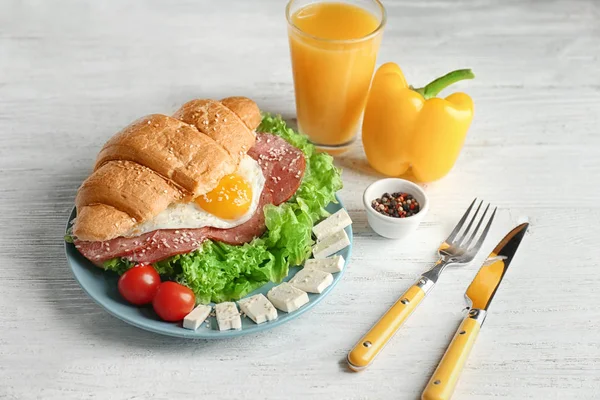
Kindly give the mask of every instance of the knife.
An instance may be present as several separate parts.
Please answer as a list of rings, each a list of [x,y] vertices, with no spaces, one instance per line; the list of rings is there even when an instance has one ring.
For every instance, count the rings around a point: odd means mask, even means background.
[[[422,400],[446,400],[451,398],[465,363],[478,335],[487,314],[488,308],[528,228],[528,224],[524,223],[518,226],[508,233],[498,244],[488,257],[467,289],[465,296],[470,311],[461,324],[438,366],[422,394]]]

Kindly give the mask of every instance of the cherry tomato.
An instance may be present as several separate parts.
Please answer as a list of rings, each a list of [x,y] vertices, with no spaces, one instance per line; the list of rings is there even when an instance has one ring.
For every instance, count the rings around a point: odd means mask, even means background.
[[[121,295],[129,302],[136,305],[143,305],[152,302],[159,288],[161,282],[159,275],[153,267],[149,265],[137,265],[125,272],[120,278],[118,282],[118,288]]]
[[[152,302],[155,311],[161,319],[172,322],[179,321],[192,311],[195,305],[195,294],[188,288],[175,282],[168,281],[161,284]]]

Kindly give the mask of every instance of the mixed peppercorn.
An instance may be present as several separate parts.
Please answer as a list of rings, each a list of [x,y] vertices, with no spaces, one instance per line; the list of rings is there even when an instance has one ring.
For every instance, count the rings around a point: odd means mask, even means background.
[[[391,194],[385,193],[379,198],[372,201],[371,205],[373,209],[382,214],[390,217],[401,218],[409,217],[416,214],[420,211],[420,206],[417,200],[411,195],[407,193],[397,192]]]

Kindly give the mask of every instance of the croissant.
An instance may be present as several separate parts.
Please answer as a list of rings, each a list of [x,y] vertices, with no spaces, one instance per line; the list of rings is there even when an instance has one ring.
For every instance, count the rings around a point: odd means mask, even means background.
[[[256,139],[255,131],[261,120],[260,110],[252,100],[242,97],[230,97],[220,101],[208,100],[193,100],[183,105],[172,117],[156,114],[140,118],[115,135],[104,145],[97,158],[93,173],[86,179],[78,190],[75,202],[77,214],[72,233],[80,240],[89,241],[104,241],[125,235],[137,225],[151,219],[173,203],[190,200],[215,188],[222,177],[235,171],[240,160],[254,144]]]

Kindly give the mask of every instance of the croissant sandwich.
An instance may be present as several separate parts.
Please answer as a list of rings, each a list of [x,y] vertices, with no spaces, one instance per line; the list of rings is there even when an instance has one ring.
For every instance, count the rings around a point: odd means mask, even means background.
[[[245,98],[228,98],[220,102],[205,100],[195,100],[186,104],[172,117],[156,114],[140,118],[111,138],[99,153],[93,173],[82,185],[77,193],[76,204],[78,217],[72,231],[80,240],[105,241],[127,234],[138,224],[150,220],[164,210],[171,204],[195,198],[214,189],[222,177],[233,172],[256,140],[254,131],[260,121],[260,113],[255,103]]]
[[[244,294],[259,282],[281,279],[290,264],[308,256],[312,242],[310,231],[314,222],[326,214],[324,209],[341,185],[339,174],[328,155],[315,153],[305,138],[286,127],[284,121],[268,116],[264,120],[255,102],[245,97],[231,97],[220,100],[191,100],[170,116],[154,114],[138,119],[109,139],[98,154],[92,174],[79,187],[75,200],[76,216],[69,234],[77,250],[95,265],[121,272],[136,264],[153,264],[161,274],[171,274],[170,278],[185,281],[198,294],[204,290],[206,299],[217,297],[230,298]],[[189,272],[183,262],[194,263],[196,268],[225,280],[218,288],[205,282],[197,288],[186,274],[198,275],[200,271]],[[315,169],[305,181],[305,173],[312,159]],[[244,262],[227,262],[231,257],[240,257]],[[303,197],[297,193],[304,180]],[[163,272],[161,266],[169,266]],[[264,275],[256,275],[259,269]]]

